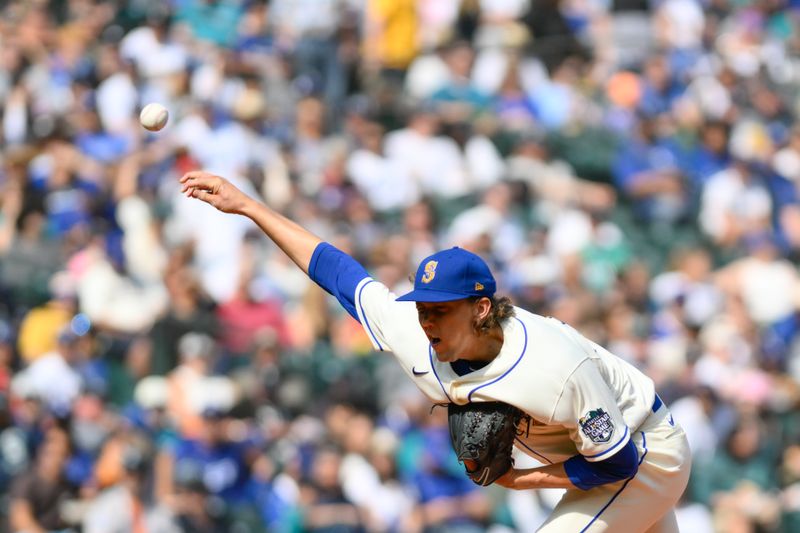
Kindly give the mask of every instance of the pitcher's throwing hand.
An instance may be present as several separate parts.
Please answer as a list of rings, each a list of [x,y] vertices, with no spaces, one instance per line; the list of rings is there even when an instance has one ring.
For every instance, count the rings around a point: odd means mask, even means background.
[[[253,202],[249,197],[223,178],[204,171],[192,171],[183,175],[180,179],[182,186],[181,192],[188,197],[199,199],[226,213],[243,214],[248,202]]]

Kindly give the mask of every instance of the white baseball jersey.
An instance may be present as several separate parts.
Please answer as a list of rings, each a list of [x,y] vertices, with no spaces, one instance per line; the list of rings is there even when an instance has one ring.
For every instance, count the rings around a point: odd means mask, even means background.
[[[632,366],[556,319],[533,314],[515,307],[516,316],[503,322],[504,341],[499,355],[486,366],[460,377],[449,364],[438,361],[418,321],[417,311],[413,302],[397,302],[393,293],[381,283],[368,278],[361,281],[356,290],[356,307],[362,324],[377,350],[393,352],[408,375],[434,403],[452,402],[463,404],[472,401],[500,401],[516,406],[531,417],[523,421],[517,446],[543,463],[559,463],[580,452],[588,461],[598,461],[610,457],[627,444],[632,434],[652,412],[655,395],[653,382]]]
[[[518,427],[515,446],[543,463],[560,463],[579,453],[588,461],[600,461],[610,457],[632,440],[639,457],[638,471],[634,477],[598,486],[590,490],[568,489],[538,532],[543,533],[579,532],[584,533],[605,533],[619,531],[655,533],[674,533],[678,531],[673,508],[687,485],[691,464],[691,456],[685,434],[656,396],[653,382],[632,366],[558,320],[533,314],[515,307],[516,316],[503,322],[503,345],[498,356],[486,366],[461,376],[449,364],[438,361],[418,321],[414,302],[396,302],[395,295],[380,283],[366,277],[358,284],[354,300],[359,319],[377,350],[393,352],[408,375],[433,402],[501,401],[514,405],[529,415]]]

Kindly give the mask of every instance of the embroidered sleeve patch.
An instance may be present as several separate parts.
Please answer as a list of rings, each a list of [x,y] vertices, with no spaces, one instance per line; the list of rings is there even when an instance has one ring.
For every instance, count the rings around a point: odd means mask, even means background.
[[[609,414],[605,412],[601,407],[588,412],[585,416],[579,419],[579,423],[582,431],[593,443],[604,443],[609,441],[614,431],[614,424]]]

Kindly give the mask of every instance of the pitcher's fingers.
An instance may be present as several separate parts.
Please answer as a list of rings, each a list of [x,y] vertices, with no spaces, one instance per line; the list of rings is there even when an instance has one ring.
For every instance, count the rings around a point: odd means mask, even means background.
[[[179,180],[182,183],[189,179],[194,178],[201,177],[205,175],[211,175],[205,171],[199,170],[193,170],[185,173]]]
[[[220,182],[220,178],[206,174],[201,176],[189,176],[183,183],[183,188],[192,187],[211,191],[215,191]]]
[[[188,182],[181,185],[181,193],[185,193],[191,189],[201,189],[210,190],[210,188],[208,187],[204,187],[203,185],[195,183],[191,181]]]
[[[181,186],[181,193],[187,193],[191,190],[200,188],[190,183],[186,183]]]
[[[211,193],[201,189],[192,189],[189,194],[192,197],[213,205],[212,201],[214,197]]]
[[[180,179],[179,180],[180,183],[184,183],[189,179],[195,176],[198,172],[199,171],[189,171],[182,175]]]

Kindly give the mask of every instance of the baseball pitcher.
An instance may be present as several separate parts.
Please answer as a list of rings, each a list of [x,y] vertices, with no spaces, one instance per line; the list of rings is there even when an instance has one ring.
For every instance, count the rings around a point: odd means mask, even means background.
[[[511,489],[564,488],[566,493],[540,530],[546,532],[670,532],[678,530],[673,510],[687,483],[692,462],[685,434],[657,395],[652,381],[638,370],[558,320],[530,313],[495,295],[496,282],[483,259],[459,247],[441,251],[423,260],[416,272],[413,291],[399,297],[369,275],[357,261],[286,218],[239,191],[224,178],[196,170],[181,177],[182,191],[225,212],[248,216],[314,281],[337,298],[343,307],[362,324],[376,350],[393,352],[409,377],[434,402],[467,407],[467,412],[454,410],[450,421],[452,441],[471,478],[482,485],[494,482]],[[511,443],[545,465],[530,469],[514,469],[507,457]],[[488,403],[482,412],[468,407]],[[496,405],[512,407],[503,411],[492,408]]]

